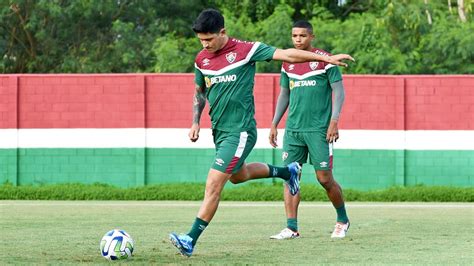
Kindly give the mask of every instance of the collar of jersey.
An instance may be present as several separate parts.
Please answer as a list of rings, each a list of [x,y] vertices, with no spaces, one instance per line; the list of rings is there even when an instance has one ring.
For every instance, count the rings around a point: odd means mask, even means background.
[[[199,70],[202,74],[207,75],[222,75],[222,74],[248,63],[258,47],[259,47],[260,43],[261,42],[255,42],[247,55],[244,59],[237,62],[231,64],[219,70],[214,70],[202,69],[198,67],[196,63],[195,64],[195,68]]]
[[[330,64],[326,65],[324,69],[316,70],[308,72],[302,75],[300,75],[293,73],[291,73],[287,72],[283,67],[281,71],[287,74],[288,76],[288,77],[301,80],[304,79],[317,75],[323,74],[327,72],[325,71],[330,68],[335,66],[336,65],[334,65]]]

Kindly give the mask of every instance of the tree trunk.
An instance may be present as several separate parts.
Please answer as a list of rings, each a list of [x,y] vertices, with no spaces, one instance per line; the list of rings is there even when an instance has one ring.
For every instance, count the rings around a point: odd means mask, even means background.
[[[466,17],[464,7],[464,0],[457,0],[458,6],[458,11],[459,17],[462,22],[466,22]]]
[[[424,0],[425,6],[425,12],[427,16],[428,24],[430,25],[432,24],[432,20],[431,15],[428,9],[428,0]]]

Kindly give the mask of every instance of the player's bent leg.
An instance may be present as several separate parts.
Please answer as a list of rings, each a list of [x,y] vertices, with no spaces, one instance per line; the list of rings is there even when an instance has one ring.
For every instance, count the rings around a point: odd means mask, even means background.
[[[237,173],[231,175],[230,180],[233,184],[236,184],[245,182],[254,179],[265,178],[269,177],[269,169],[268,164],[255,162],[256,163],[248,163],[250,164],[243,163],[242,167],[240,169]]]
[[[251,180],[255,179],[268,178],[278,177],[288,182],[290,181],[292,173],[290,167],[279,167],[263,163],[258,162],[248,163],[248,164],[244,163],[238,172],[234,173],[230,178],[230,181],[234,184],[242,183]],[[295,170],[296,175],[298,176],[298,170]],[[299,182],[299,178],[297,181]]]

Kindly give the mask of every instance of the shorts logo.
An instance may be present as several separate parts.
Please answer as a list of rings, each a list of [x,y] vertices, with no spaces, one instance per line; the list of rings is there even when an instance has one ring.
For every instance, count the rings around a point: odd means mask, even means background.
[[[328,163],[323,161],[323,162],[320,163],[320,167],[327,167],[328,165]]]
[[[319,62],[310,62],[309,65],[312,70],[316,70],[319,64]]]
[[[204,67],[205,66],[206,66],[210,64],[210,60],[206,58],[205,59],[204,58],[202,62]]]
[[[282,152],[282,160],[285,161],[288,157],[288,153],[286,152]]]
[[[290,72],[291,71],[293,70],[295,66],[292,64],[290,64],[288,68]]]
[[[237,54],[235,52],[231,52],[226,54],[226,58],[229,63],[233,63],[235,61],[236,57]]]
[[[222,166],[224,162],[222,159],[218,158],[219,159],[216,159],[215,163],[220,166]]]

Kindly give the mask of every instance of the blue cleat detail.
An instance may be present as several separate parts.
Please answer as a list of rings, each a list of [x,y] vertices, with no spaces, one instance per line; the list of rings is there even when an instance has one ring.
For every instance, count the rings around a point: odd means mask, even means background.
[[[169,234],[169,238],[171,242],[179,251],[183,256],[190,257],[192,254],[194,248],[192,242],[193,239],[188,235],[184,234],[179,236],[174,233]]]
[[[286,181],[289,188],[290,194],[294,196],[295,195],[299,192],[300,188],[299,179],[300,179],[301,171],[301,167],[298,162],[295,162],[291,163],[287,166],[291,174],[290,179],[287,181]]]

